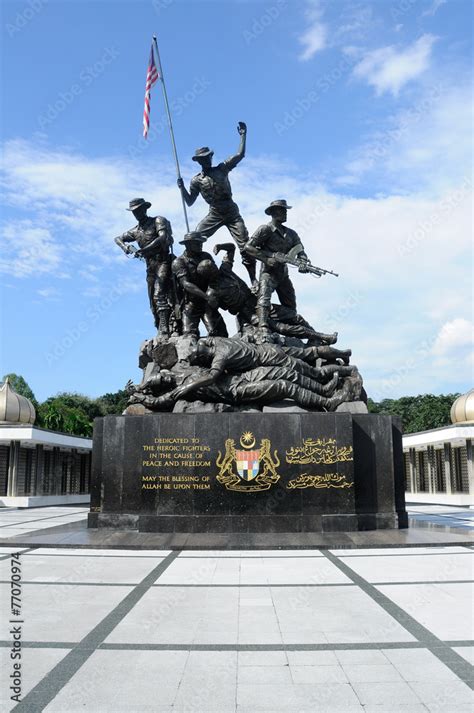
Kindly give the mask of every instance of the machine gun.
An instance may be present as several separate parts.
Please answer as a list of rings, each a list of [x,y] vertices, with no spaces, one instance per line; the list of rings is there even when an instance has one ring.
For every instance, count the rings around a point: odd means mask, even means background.
[[[301,250],[301,245],[297,245],[286,254],[280,252],[270,253],[259,250],[258,252],[264,260],[272,257],[277,262],[283,264],[288,264],[299,268],[304,267],[303,272],[307,272],[318,278],[324,275],[329,274],[338,277],[339,275],[332,271],[312,265],[309,260],[305,260],[297,257],[297,255]]]

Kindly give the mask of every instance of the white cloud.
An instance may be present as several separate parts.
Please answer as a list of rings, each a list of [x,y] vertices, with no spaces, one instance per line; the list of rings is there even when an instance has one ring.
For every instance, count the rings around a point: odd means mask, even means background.
[[[439,356],[449,356],[455,359],[459,356],[459,349],[465,347],[474,346],[474,324],[465,318],[458,317],[443,324],[438,333],[433,348],[433,354]]]
[[[422,13],[421,17],[430,16],[434,16],[438,10],[442,5],[446,4],[447,0],[433,0],[433,1],[429,8]]]
[[[45,299],[54,299],[58,297],[60,293],[56,288],[52,287],[48,287],[41,289],[37,290],[37,294]]]
[[[308,23],[306,30],[299,36],[298,41],[304,47],[299,56],[300,61],[306,61],[312,58],[318,52],[326,47],[327,37],[327,27],[321,20],[323,13],[319,0],[307,0],[307,5],[305,13],[305,17]]]
[[[355,185],[370,176],[370,184],[391,192],[428,191],[432,193],[442,193],[471,175],[472,151],[472,91],[469,84],[454,87],[447,83],[439,83],[424,90],[412,104],[380,123],[378,130],[369,135],[352,152],[337,181],[341,185]]]
[[[430,34],[424,34],[411,45],[403,49],[399,49],[393,46],[384,47],[368,52],[353,70],[353,74],[356,78],[366,80],[368,84],[374,87],[378,96],[389,91],[396,97],[404,85],[422,75],[429,68],[432,47],[437,38]]]
[[[0,271],[15,277],[23,277],[40,274],[57,273],[61,277],[62,269],[61,249],[55,242],[49,230],[39,227],[35,227],[31,221],[24,220],[4,224],[2,231],[2,235],[4,243],[3,255],[0,259]]]

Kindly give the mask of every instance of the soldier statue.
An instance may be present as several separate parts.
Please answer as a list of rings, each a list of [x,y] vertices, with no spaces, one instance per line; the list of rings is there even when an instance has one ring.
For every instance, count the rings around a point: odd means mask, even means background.
[[[199,337],[199,325],[202,320],[210,336],[228,336],[226,326],[217,308],[217,300],[212,293],[206,294],[209,286],[209,273],[212,266],[216,267],[212,256],[202,250],[202,245],[206,238],[196,231],[185,235],[181,242],[185,247],[184,253],[172,262],[172,271],[184,295],[184,306],[182,314],[183,334],[189,336]]]
[[[252,338],[254,334],[254,328],[259,326],[256,314],[257,298],[251,291],[247,285],[233,270],[235,246],[232,242],[214,245],[213,252],[216,256],[223,250],[224,255],[219,268],[215,267],[211,270],[208,292],[213,291],[218,299],[218,307],[227,311],[236,316],[240,335]],[[308,344],[321,346],[320,358],[347,358],[347,350],[342,351],[328,347],[337,341],[337,333],[327,334],[315,331],[311,326],[302,316],[286,306],[271,303],[270,317],[268,323],[270,330],[284,336],[308,339]]]
[[[256,263],[255,258],[243,250],[248,240],[248,231],[240,214],[238,205],[232,200],[232,191],[228,176],[229,172],[244,158],[245,154],[247,127],[244,122],[239,122],[238,131],[241,137],[239,148],[236,154],[228,158],[216,166],[212,166],[213,151],[207,147],[203,147],[196,150],[193,160],[200,164],[202,170],[191,180],[189,193],[186,189],[182,178],[178,178],[178,185],[185,201],[188,206],[193,205],[200,193],[209,206],[209,214],[196,226],[196,231],[201,233],[206,239],[214,234],[219,228],[226,226],[237,244],[241,254],[242,262],[250,277],[252,288],[256,291],[258,284],[256,278]]]
[[[289,276],[287,264],[277,261],[273,255],[277,253],[285,255],[290,254],[299,260],[299,272],[308,272],[306,264],[310,264],[298,234],[293,230],[284,225],[287,219],[287,210],[291,208],[284,199],[274,201],[265,209],[265,213],[271,216],[271,221],[257,228],[245,247],[246,252],[262,261],[259,282],[257,309],[258,323],[262,341],[268,341],[270,337],[269,321],[270,317],[272,292],[276,291],[281,304],[296,315],[296,297],[294,288]]]
[[[147,215],[147,210],[151,207],[151,203],[141,198],[135,198],[130,201],[128,210],[132,212],[138,223],[135,227],[127,231],[115,239],[116,244],[120,246],[125,253],[134,257],[144,259],[146,263],[146,276],[150,306],[154,318],[155,324],[161,338],[167,339],[169,335],[171,279],[171,247],[173,243],[171,224],[166,218],[160,216],[152,217]],[[138,244],[139,250],[128,244],[134,242]]]

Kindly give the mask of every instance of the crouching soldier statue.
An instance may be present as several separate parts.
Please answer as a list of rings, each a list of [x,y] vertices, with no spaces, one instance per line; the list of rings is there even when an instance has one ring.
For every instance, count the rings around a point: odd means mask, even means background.
[[[173,243],[171,224],[165,217],[152,217],[147,215],[147,211],[152,204],[142,198],[137,198],[130,201],[128,210],[132,212],[138,223],[135,227],[127,231],[115,239],[116,244],[128,255],[146,260],[146,276],[150,306],[154,319],[155,325],[162,339],[168,339],[170,330],[170,302],[172,298],[171,291],[171,264],[172,260],[171,247]],[[134,242],[138,244],[138,249],[129,244]]]
[[[184,297],[184,305],[182,313],[183,335],[199,338],[199,327],[201,320],[204,324],[209,336],[229,336],[223,319],[218,310],[218,300],[214,293],[208,290],[211,276],[217,268],[211,255],[202,250],[203,242],[207,239],[200,233],[195,231],[186,234],[180,244],[185,246],[184,252],[172,262],[172,271],[178,286]]]

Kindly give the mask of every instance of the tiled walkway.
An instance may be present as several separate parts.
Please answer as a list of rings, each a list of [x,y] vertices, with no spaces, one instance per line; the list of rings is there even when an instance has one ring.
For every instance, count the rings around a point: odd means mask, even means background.
[[[120,712],[256,713],[266,711],[297,713],[335,711],[342,713],[473,713],[473,614],[472,610],[473,552],[465,546],[348,550],[191,551],[60,549],[49,548],[23,549],[21,556],[21,614],[12,615],[10,602],[11,546],[0,547],[0,586],[2,594],[0,710],[5,711]],[[21,703],[9,699],[13,619],[22,621]],[[44,526],[46,510],[0,512],[0,525],[18,529]],[[78,509],[50,509],[61,523],[79,517]]]

